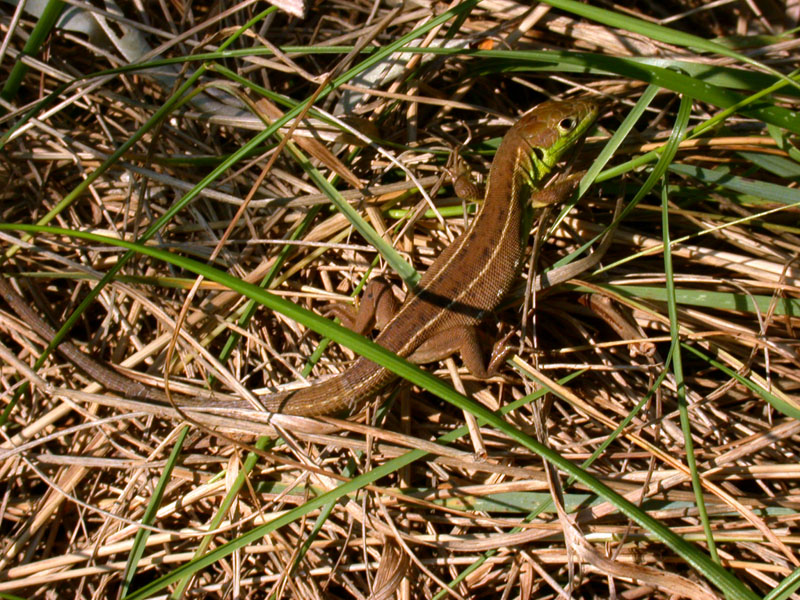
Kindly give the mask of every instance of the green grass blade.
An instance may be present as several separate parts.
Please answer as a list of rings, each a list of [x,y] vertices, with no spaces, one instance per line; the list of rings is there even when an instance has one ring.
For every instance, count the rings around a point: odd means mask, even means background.
[[[186,424],[180,430],[169,457],[162,471],[141,521],[142,525],[152,525],[162,501],[166,489],[178,460],[183,444],[190,429]],[[126,595],[129,589],[139,562],[144,553],[147,540],[151,532],[149,528],[142,528],[137,531],[124,571],[122,583],[122,596]]]
[[[680,339],[680,327],[675,296],[675,288],[670,236],[668,184],[662,187],[662,233],[664,241],[663,251],[668,311],[670,326],[671,341],[670,355],[672,360],[681,427],[684,438],[687,465],[689,469],[698,512],[705,534],[706,542],[713,561],[720,562],[704,501],[702,484],[698,473],[690,420],[686,398],[686,385],[683,368]],[[675,125],[659,162],[665,169],[676,155],[681,141],[683,141],[691,112],[692,98],[684,96],[681,101]]]
[[[208,524],[208,529],[214,531],[221,526],[238,494],[244,484],[260,458],[259,454],[255,452],[249,452],[246,457],[239,472],[218,507],[214,516]],[[179,581],[170,597],[174,600],[179,600],[183,595],[191,580],[191,575],[187,575]],[[204,555],[216,534],[209,534],[202,538],[195,549],[194,554],[196,559]],[[264,451],[274,444],[275,440],[262,436],[255,442],[255,450]],[[127,593],[122,593],[123,598]]]
[[[18,58],[0,92],[0,97],[7,102],[13,101],[28,70],[27,65],[21,60],[25,56],[36,56],[47,38],[67,3],[59,0],[49,0],[46,5],[24,46],[22,52]]]
[[[793,206],[800,204],[800,189],[746,178],[728,173],[723,170],[712,170],[692,165],[674,163],[669,167],[672,172],[691,177],[705,184],[713,185],[773,202]]]
[[[678,304],[728,311],[744,312],[753,314],[767,312],[774,300],[771,296],[738,294],[731,292],[721,292],[698,289],[675,288],[675,299]],[[630,298],[638,298],[663,302],[667,301],[666,289],[662,287],[595,284],[612,293],[617,294]],[[773,314],[777,316],[787,315],[800,318],[800,298],[778,298]],[[575,289],[585,292],[590,292],[588,288],[576,286]]]
[[[763,600],[788,600],[800,587],[800,568],[797,568],[778,585],[765,596]]]
[[[690,344],[683,344],[683,348],[705,361],[710,365],[724,372],[724,373],[752,391],[769,404],[779,412],[788,417],[796,419],[800,419],[800,404],[797,403],[793,404],[787,402],[781,398],[751,379],[741,375],[718,360],[709,356]]]
[[[371,341],[347,329],[335,327],[326,319],[208,265],[156,248],[85,232],[29,225],[0,224],[0,230],[50,234],[78,238],[104,245],[121,247],[188,270],[253,298],[272,310],[276,310],[352,349],[369,359],[382,365],[414,384],[422,387],[458,408],[469,412],[560,469],[614,505],[629,518],[652,533],[655,538],[664,543],[733,600],[756,600],[757,596],[732,574],[711,560],[706,553],[671,530],[580,468],[510,424],[478,403],[460,394],[447,384]],[[360,488],[394,470],[383,465],[287,513],[269,524],[256,528],[196,561],[178,568],[127,597],[131,600],[145,597],[213,562],[305,514]]]
[[[609,26],[627,30],[660,41],[671,44],[729,57],[751,65],[782,79],[787,79],[786,81],[797,88],[797,82],[788,79],[781,73],[745,55],[734,51],[724,45],[681,31],[652,23],[627,15],[571,0],[544,0],[547,4]]]

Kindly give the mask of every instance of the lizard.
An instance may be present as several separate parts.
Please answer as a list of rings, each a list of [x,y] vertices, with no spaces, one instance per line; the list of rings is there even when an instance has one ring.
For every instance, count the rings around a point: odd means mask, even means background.
[[[588,98],[566,101],[548,101],[536,106],[506,132],[494,156],[480,210],[470,224],[434,261],[397,311],[375,338],[375,342],[402,357],[419,364],[433,362],[459,351],[467,368],[477,377],[486,378],[492,369],[484,367],[477,340],[476,327],[504,298],[519,275],[529,232],[525,226],[528,207],[538,212],[564,200],[575,188],[575,177],[557,177],[546,186],[548,178],[565,155],[581,141],[597,117],[598,105]],[[378,393],[398,376],[389,370],[360,356],[345,371],[309,386],[262,396],[259,400],[268,411],[301,416],[331,415],[352,410]],[[58,348],[66,357],[107,387],[123,394],[160,403],[169,403],[164,392],[131,380],[80,352],[74,345],[64,341]],[[56,333],[16,292],[7,280],[0,276],[0,293],[19,316],[31,324],[49,341]],[[189,399],[183,404],[196,406],[203,401]]]

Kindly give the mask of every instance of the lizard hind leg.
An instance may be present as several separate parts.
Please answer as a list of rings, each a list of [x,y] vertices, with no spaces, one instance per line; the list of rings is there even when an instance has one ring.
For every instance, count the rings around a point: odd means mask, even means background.
[[[413,351],[407,359],[416,364],[426,364],[444,359],[456,353],[460,354],[463,362],[472,375],[480,379],[486,379],[495,375],[499,369],[510,349],[506,343],[509,336],[505,337],[494,345],[488,365],[485,360],[483,349],[478,328],[474,326],[460,326],[445,329],[434,334]]]

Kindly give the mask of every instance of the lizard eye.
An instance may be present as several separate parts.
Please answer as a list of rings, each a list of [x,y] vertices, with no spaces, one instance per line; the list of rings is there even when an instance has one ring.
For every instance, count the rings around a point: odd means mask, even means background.
[[[559,122],[559,126],[563,131],[568,131],[574,128],[576,123],[574,118],[569,117],[563,119]]]

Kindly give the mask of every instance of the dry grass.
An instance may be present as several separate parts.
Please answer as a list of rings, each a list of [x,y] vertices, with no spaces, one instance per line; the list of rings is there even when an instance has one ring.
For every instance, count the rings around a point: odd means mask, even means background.
[[[367,56],[338,46],[386,47],[446,11],[445,5],[319,3],[302,20],[274,11],[231,39],[264,6],[246,2],[219,15],[215,4],[192,3],[186,12],[152,2],[144,15],[131,3],[111,32],[140,31],[122,47],[101,36],[55,28],[40,52],[33,52],[18,90],[4,89],[5,105],[0,222],[18,224],[42,222],[134,241],[166,214],[165,226],[148,242],[258,284],[317,312],[350,295],[373,263],[402,290],[402,282],[330,202],[298,157],[302,153],[327,179],[421,271],[463,226],[463,209],[440,178],[449,150],[459,144],[474,170],[486,173],[494,142],[517,116],[547,97],[589,95],[606,100],[598,125],[582,152],[583,162],[595,157],[652,83],[655,95],[602,176],[545,244],[538,265],[551,265],[607,229],[618,198],[628,207],[600,269],[529,297],[522,288],[487,325],[494,338],[511,331],[518,357],[490,382],[475,381],[454,362],[429,367],[494,410],[535,391],[505,418],[517,431],[531,435],[588,472],[727,568],[741,583],[730,597],[765,597],[784,581],[790,598],[797,572],[800,441],[800,242],[798,220],[797,88],[789,84],[725,117],[720,127],[679,142],[671,169],[635,206],[631,203],[657,159],[625,162],[660,148],[682,118],[680,93],[693,95],[689,128],[721,113],[724,93],[744,99],[778,81],[763,64],[785,74],[798,67],[796,38],[767,37],[797,26],[798,5],[754,4],[640,6],[637,18],[675,28],[675,43],[545,7],[488,0],[423,34],[408,45],[436,49],[457,42],[449,52],[393,54],[397,70],[382,77],[350,74]],[[184,421],[176,414],[119,398],[55,355],[31,370],[45,342],[4,306],[0,316],[4,421],[0,468],[0,595],[89,598],[119,597],[129,571],[129,594],[248,598],[430,598],[453,581],[455,598],[717,598],[715,573],[686,561],[601,497],[545,467],[542,458],[426,391],[399,383],[350,420],[285,418],[269,428],[258,419]],[[33,237],[2,228],[3,274],[14,275],[27,300],[60,326],[93,288],[98,293],[67,336],[97,359],[134,370],[151,385],[162,385],[167,364],[173,390],[211,389],[221,398],[338,371],[354,354],[332,343],[305,372],[322,338],[277,312],[248,309],[247,299],[205,278],[193,292],[195,273],[137,253],[110,283],[95,285],[123,259],[120,249],[58,233]],[[316,107],[341,116],[377,141],[372,147],[348,146],[338,126],[312,113],[292,132],[298,146],[275,147],[295,123],[291,118],[276,137],[263,136],[262,118],[272,121],[313,96]],[[12,9],[3,5],[3,79],[7,79],[36,20],[28,14],[12,24]],[[708,39],[738,33],[751,43],[737,48],[763,65],[688,48],[678,31]],[[411,180],[376,145],[402,163],[436,201],[446,220],[421,214],[428,205]],[[306,503],[356,477],[339,502]],[[672,256],[665,261],[662,201],[667,202]],[[158,58],[180,59],[156,70],[121,67]],[[171,94],[185,84],[198,95],[176,104]],[[663,64],[613,62],[641,55],[664,58]],[[517,50],[585,52],[544,57]],[[441,446],[431,443],[448,432],[458,440]],[[677,288],[671,323],[668,288]]]

